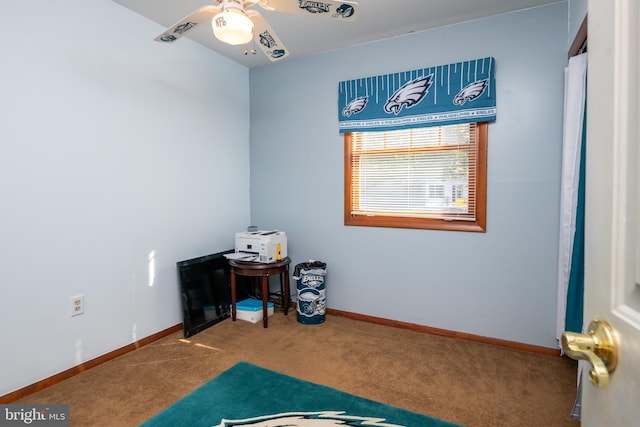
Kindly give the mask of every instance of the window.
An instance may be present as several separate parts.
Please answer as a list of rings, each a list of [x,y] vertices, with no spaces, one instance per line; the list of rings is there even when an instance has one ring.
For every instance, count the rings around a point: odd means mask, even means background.
[[[448,230],[484,232],[486,227],[486,175],[487,123],[462,124],[377,132],[355,132],[345,133],[345,225]]]

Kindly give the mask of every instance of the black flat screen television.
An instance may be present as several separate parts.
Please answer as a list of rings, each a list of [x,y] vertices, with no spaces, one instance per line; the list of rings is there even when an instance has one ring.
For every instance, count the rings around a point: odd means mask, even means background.
[[[231,316],[230,306],[231,302],[229,264],[224,255],[235,251],[232,249],[196,258],[177,262],[183,313],[183,332],[185,339]],[[239,294],[237,298],[242,299],[244,295]],[[242,294],[242,286],[237,290]]]

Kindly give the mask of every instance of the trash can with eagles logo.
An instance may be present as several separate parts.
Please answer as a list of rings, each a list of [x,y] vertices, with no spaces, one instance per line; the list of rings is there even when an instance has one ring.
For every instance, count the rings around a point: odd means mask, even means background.
[[[294,269],[293,278],[297,280],[297,321],[303,324],[319,324],[325,322],[326,308],[326,304],[325,300],[326,294],[326,285],[325,281],[326,275],[326,263],[319,261],[311,260],[308,262],[297,264]]]

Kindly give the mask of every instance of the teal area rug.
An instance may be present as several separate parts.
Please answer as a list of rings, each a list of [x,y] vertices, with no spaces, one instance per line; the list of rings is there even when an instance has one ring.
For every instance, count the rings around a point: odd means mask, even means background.
[[[250,426],[255,427],[301,426],[308,427],[354,426],[407,427],[453,427],[457,425],[451,423],[352,395],[325,386],[314,384],[247,363],[241,362],[232,367],[144,423],[145,427],[159,426],[220,427]]]

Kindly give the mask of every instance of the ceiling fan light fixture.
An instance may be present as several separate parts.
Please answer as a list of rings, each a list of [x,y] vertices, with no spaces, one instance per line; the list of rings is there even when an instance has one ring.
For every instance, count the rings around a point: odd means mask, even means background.
[[[253,38],[253,23],[249,17],[242,11],[234,9],[227,9],[214,16],[212,22],[212,26],[215,37],[225,43],[233,45],[248,44]]]

